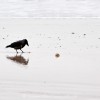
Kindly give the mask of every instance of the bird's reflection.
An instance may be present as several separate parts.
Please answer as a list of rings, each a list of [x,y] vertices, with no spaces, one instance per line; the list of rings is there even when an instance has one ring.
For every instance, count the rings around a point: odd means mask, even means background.
[[[22,55],[17,55],[17,54],[14,56],[7,56],[7,59],[11,60],[17,63],[24,65],[28,65],[29,59],[25,59]]]

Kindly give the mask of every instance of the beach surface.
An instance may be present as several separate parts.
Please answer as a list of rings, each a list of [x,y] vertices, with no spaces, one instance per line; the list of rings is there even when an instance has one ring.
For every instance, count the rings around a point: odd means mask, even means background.
[[[100,19],[92,18],[77,18],[55,19],[39,19],[31,18],[27,19],[23,18],[1,18],[0,21],[0,77],[0,100],[34,100],[32,99],[39,100],[100,100],[100,77],[99,79],[100,73]],[[11,48],[5,48],[6,46],[15,41],[20,40],[25,38],[29,41],[29,47],[25,46],[22,50],[26,53],[23,53],[19,50],[17,55],[15,50]]]
[[[46,17],[47,18],[54,18],[71,17],[100,17],[100,7],[99,3],[100,5],[100,0],[0,0],[0,18],[4,17],[7,18],[16,17],[20,17],[24,18],[22,17],[33,18],[38,18],[36,17],[41,18],[42,16],[42,18]]]

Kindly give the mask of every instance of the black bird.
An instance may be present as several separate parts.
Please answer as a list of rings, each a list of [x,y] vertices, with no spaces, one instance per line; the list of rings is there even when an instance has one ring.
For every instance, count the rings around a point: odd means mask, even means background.
[[[22,53],[24,52],[21,50],[25,45],[29,46],[27,39],[22,39],[24,40],[21,40],[14,42],[7,46],[6,47],[6,48],[11,47],[9,48],[14,48],[18,54],[17,50],[19,49],[23,52]]]

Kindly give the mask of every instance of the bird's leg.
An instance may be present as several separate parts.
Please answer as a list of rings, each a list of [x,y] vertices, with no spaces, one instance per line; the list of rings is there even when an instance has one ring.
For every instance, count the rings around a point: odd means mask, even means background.
[[[17,49],[16,48],[16,53],[18,53]]]
[[[23,52],[21,53],[24,53],[21,49],[19,49]]]

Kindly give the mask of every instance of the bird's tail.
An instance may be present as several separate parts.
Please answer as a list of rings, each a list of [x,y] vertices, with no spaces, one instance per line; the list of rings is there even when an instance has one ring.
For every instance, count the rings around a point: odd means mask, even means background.
[[[5,47],[7,48],[11,46],[9,45],[7,46]]]

